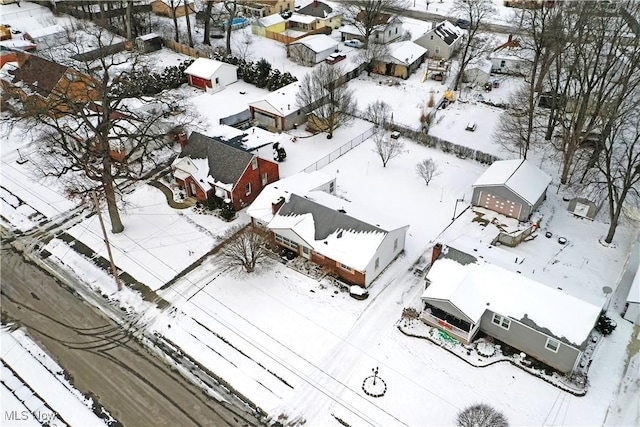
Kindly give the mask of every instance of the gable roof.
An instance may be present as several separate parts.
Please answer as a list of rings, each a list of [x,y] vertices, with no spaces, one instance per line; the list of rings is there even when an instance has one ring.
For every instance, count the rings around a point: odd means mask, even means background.
[[[312,16],[299,14],[297,13],[293,13],[288,19],[288,21],[303,24],[311,24],[316,20],[314,19],[317,19]]]
[[[33,39],[37,39],[42,37],[46,37],[54,35],[62,34],[66,32],[65,28],[60,25],[56,24],[51,26],[32,30],[25,34],[25,37]]]
[[[452,45],[455,41],[459,39],[462,34],[462,30],[455,26],[449,21],[445,20],[436,26],[432,31],[448,45]]]
[[[294,82],[268,94],[257,100],[249,103],[248,105],[279,116],[284,117],[294,112],[299,108],[297,105],[296,95],[300,86],[299,82]]]
[[[240,178],[251,161],[254,156],[248,152],[231,146],[218,139],[209,137],[197,132],[192,132],[187,143],[184,147],[176,160],[187,157],[193,160],[198,159],[206,159],[208,162],[208,167],[207,176],[211,177],[214,181],[234,185]]]
[[[268,225],[269,229],[290,229],[303,239],[313,250],[355,269],[363,272],[372,259],[388,232],[406,227],[382,214],[371,212],[342,199],[321,191],[314,191],[301,195],[291,194]]]
[[[205,79],[209,79],[220,69],[224,67],[231,67],[237,70],[236,66],[219,61],[207,58],[197,58],[194,62],[185,69],[184,73],[197,77]]]
[[[395,62],[406,65],[409,65],[427,53],[427,49],[411,41],[403,41],[399,42],[388,44],[389,55]]]
[[[307,5],[297,10],[297,13],[305,15],[309,15],[314,17],[323,19],[332,16],[334,16],[333,12],[333,8],[326,4],[320,1],[312,1]]]
[[[552,179],[545,173],[536,167],[530,162],[524,159],[514,159],[512,160],[503,160],[494,162],[478,179],[473,185],[473,187],[484,186],[505,186],[532,205],[535,203],[544,192]]]
[[[332,38],[324,34],[314,34],[302,38],[290,43],[290,45],[301,44],[307,47],[314,52],[317,53],[323,52],[330,49],[333,49],[338,46],[338,43]]]
[[[255,24],[256,25],[263,27],[269,27],[280,23],[285,22],[285,20],[280,14],[276,13],[276,14],[269,15],[257,20]]]
[[[44,97],[48,97],[69,68],[65,66],[34,55],[25,54],[25,59],[20,67],[9,71],[9,75],[13,76],[11,82],[12,84],[17,85],[22,84],[27,86],[32,90]]]
[[[383,26],[388,24],[396,18],[390,14],[386,13],[377,13],[374,17],[374,22],[371,23],[373,27]],[[367,16],[367,12],[364,10],[362,10],[357,14],[355,19],[359,22],[363,22]]]
[[[571,296],[559,290],[544,285],[518,274],[477,259],[473,262],[462,263],[453,258],[449,258],[447,252],[451,248],[445,247],[442,254],[432,266],[427,276],[430,284],[422,295],[423,299],[445,300],[451,303],[475,323],[478,323],[486,310],[511,318],[547,335],[552,336],[575,348],[583,348],[600,314],[600,307]]]
[[[274,216],[272,209],[272,204],[277,203],[280,198],[289,199],[290,195],[295,193],[302,194],[316,190],[334,180],[334,178],[319,171],[314,171],[310,173],[302,172],[279,180],[266,186],[258,196],[247,209],[247,214],[252,217],[264,222],[270,222]]]

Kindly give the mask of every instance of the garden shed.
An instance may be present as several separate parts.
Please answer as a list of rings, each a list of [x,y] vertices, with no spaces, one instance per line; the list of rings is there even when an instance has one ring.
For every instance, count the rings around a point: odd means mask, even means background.
[[[223,62],[206,58],[198,58],[184,71],[187,76],[188,81],[190,85],[205,90],[209,89],[220,90],[226,86],[237,81],[237,67]]]

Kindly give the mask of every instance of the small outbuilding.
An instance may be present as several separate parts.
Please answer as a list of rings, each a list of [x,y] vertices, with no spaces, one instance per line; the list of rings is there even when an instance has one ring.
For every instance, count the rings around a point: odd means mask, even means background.
[[[257,21],[251,24],[252,34],[257,35],[263,37],[267,37],[267,32],[278,33],[283,33],[286,29],[286,20],[278,13],[255,20]]]
[[[525,159],[515,159],[511,160],[503,160],[494,162],[478,179],[473,185],[472,205],[482,207],[522,221],[527,220],[530,216],[542,203],[546,197],[546,191],[551,179],[548,175]]]
[[[375,59],[372,64],[374,73],[407,79],[414,71],[420,67],[424,59],[427,54],[427,50],[421,46],[411,41],[402,41],[388,44],[388,54],[383,57]]]
[[[226,86],[237,81],[237,67],[223,62],[206,58],[197,58],[185,71],[189,84],[195,87],[205,90],[209,89],[216,90],[221,90]]]
[[[315,35],[306,36],[287,45],[287,56],[293,60],[303,65],[314,65],[325,60],[332,54],[333,54],[338,46],[338,42],[332,38],[324,34],[313,34]]]
[[[249,103],[249,110],[251,115],[251,119],[271,130],[278,131],[288,130],[293,128],[306,122],[306,113],[310,110],[309,106],[299,106],[297,102],[296,95],[300,87],[300,82],[294,82],[275,91],[268,94],[262,98]]]
[[[590,200],[585,198],[579,197],[575,197],[569,201],[568,210],[570,212],[577,216],[593,220],[597,214],[601,206]]]
[[[150,34],[143,35],[136,38],[136,47],[139,51],[144,53],[156,51],[161,49],[163,45],[162,38],[158,34],[154,33],[148,33]]]
[[[46,49],[64,44],[68,40],[66,36],[66,29],[60,25],[52,25],[52,26],[30,31],[24,34],[24,39],[34,43],[38,49]]]
[[[463,82],[481,86],[486,84],[489,80],[491,73],[492,67],[492,63],[485,59],[479,59],[471,63],[465,68],[463,75]]]

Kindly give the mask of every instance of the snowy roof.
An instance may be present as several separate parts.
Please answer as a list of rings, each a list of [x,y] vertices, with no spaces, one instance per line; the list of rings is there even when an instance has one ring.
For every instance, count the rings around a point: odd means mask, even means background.
[[[268,226],[271,230],[290,229],[303,239],[310,248],[317,252],[357,270],[364,271],[388,232],[408,226],[401,225],[398,221],[388,218],[383,214],[375,213],[342,199],[321,191],[313,191],[303,195],[291,194],[271,221]]]
[[[302,172],[282,179],[266,186],[254,201],[247,209],[247,214],[253,218],[267,223],[273,219],[272,204],[277,202],[282,197],[287,201],[292,193],[302,194],[316,190],[320,187],[334,180],[334,178],[319,171],[308,173]]]
[[[299,14],[308,15],[318,18],[328,18],[337,15],[337,12],[334,12],[332,7],[325,3],[320,1],[313,1],[305,6],[298,9],[297,11]]]
[[[266,16],[256,21],[256,25],[264,27],[269,27],[280,23],[285,22],[285,19],[279,14],[277,13],[272,15]]]
[[[364,36],[364,35],[361,29],[355,26],[355,25],[348,24],[340,27],[340,32],[344,34],[347,34],[360,36]]]
[[[436,26],[432,31],[439,37],[447,44],[450,45],[456,41],[462,34],[462,30],[457,27],[450,22],[446,20]]]
[[[234,69],[238,68],[236,66],[219,61],[206,58],[197,58],[190,66],[185,69],[184,73],[197,77],[205,79],[210,79],[220,68],[225,67],[233,67]]]
[[[338,46],[338,42],[332,38],[324,34],[317,34],[304,37],[291,43],[291,45],[298,44],[302,44],[317,53],[327,51],[325,50],[333,49]]]
[[[475,69],[481,70],[487,74],[491,73],[492,66],[491,62],[483,58],[479,58],[474,61],[470,62],[468,66],[465,68],[465,72]]]
[[[257,127],[252,127],[246,130],[242,130],[226,125],[220,125],[210,128],[207,133],[211,136],[232,146],[248,151],[261,147],[267,144],[278,142],[283,138],[283,135],[270,132],[267,130]]]
[[[65,28],[60,25],[55,25],[47,27],[30,31],[25,35],[34,39],[58,34],[65,33]]]
[[[299,89],[299,82],[294,82],[275,91],[270,93],[258,100],[249,103],[249,105],[254,107],[283,117],[297,110],[297,106],[296,95]]]
[[[293,13],[289,19],[288,17],[288,21],[293,22],[304,24],[310,24],[314,22],[315,21],[315,17],[307,15],[302,15],[297,13]]]
[[[203,135],[197,132],[192,132],[187,143],[182,150],[177,159],[173,161],[173,166],[191,173],[200,184],[202,186],[205,182],[209,182],[219,186],[223,183],[231,186],[235,185],[244,172],[254,155],[217,139]],[[178,159],[189,158],[197,169],[195,172],[191,169],[186,168],[184,163]],[[201,163],[196,160],[201,159],[207,163]]]
[[[138,37],[138,39],[145,41],[154,39],[159,37],[159,35],[155,33],[152,32]]]
[[[503,160],[494,162],[478,179],[473,185],[473,187],[486,186],[505,186],[531,204],[534,204],[544,192],[551,181],[550,177],[531,163],[525,159],[513,159],[511,160]]]
[[[411,41],[402,41],[400,42],[392,43],[388,45],[389,50],[389,54],[393,59],[402,64],[409,65],[413,63],[417,59],[427,53],[427,49]]]
[[[475,323],[479,322],[486,309],[518,321],[544,333],[555,337],[570,345],[580,348],[586,341],[601,311],[599,307],[515,273],[477,259],[473,262],[454,260],[457,254],[450,258],[443,254],[433,265],[427,275],[430,285],[422,295],[423,299],[448,300]]]

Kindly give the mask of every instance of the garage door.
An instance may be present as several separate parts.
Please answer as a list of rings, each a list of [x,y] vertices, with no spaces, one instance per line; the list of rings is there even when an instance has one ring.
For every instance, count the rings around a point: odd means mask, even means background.
[[[479,201],[479,205],[491,210],[505,215],[509,217],[518,218],[522,208],[522,204],[489,193],[481,192]]]

